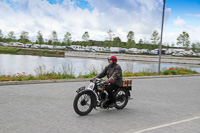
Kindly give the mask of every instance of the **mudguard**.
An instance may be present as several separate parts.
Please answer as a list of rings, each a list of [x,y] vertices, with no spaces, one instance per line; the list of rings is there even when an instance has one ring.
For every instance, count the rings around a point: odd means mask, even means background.
[[[133,89],[130,87],[124,87],[120,88],[123,89],[127,91],[129,98],[131,96],[130,91]]]

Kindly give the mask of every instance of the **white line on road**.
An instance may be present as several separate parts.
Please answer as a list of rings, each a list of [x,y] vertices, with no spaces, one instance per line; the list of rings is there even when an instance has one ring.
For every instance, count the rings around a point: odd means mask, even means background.
[[[150,131],[161,128],[168,127],[174,125],[175,125],[186,122],[192,121],[198,119],[200,119],[200,116],[196,116],[198,117],[195,117],[183,120],[175,122],[165,124],[153,127],[141,130],[137,131],[134,132],[134,131],[131,133],[143,133],[149,131]]]

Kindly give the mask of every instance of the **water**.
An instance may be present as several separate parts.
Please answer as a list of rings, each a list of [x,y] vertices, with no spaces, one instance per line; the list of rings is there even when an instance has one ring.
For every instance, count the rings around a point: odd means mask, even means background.
[[[94,68],[100,72],[108,63],[106,59],[105,60],[99,59],[76,58],[68,58],[48,57],[35,56],[27,55],[18,55],[0,54],[0,75],[4,74],[7,75],[13,75],[13,74],[25,72],[27,74],[31,74],[35,75],[39,73],[34,70],[40,66],[45,65],[46,67],[46,71],[53,71],[53,70],[57,72],[59,71],[63,71],[63,66],[65,67],[72,66],[75,76],[77,76],[80,74],[84,74],[88,73]],[[123,71],[127,70],[132,72],[136,72],[150,70],[153,72],[157,72],[158,70],[158,63],[156,62],[149,63],[147,62],[127,61],[117,61],[119,62],[117,63],[121,65]],[[171,67],[189,67],[193,70],[195,70],[200,73],[200,66],[183,65],[177,64],[173,64],[167,63],[169,64],[161,64],[161,70],[167,69]]]

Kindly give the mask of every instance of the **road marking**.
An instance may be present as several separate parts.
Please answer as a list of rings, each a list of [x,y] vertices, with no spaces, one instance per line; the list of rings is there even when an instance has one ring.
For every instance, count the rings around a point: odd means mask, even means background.
[[[195,117],[183,120],[175,122],[165,124],[153,127],[141,130],[133,132],[131,133],[143,133],[148,131],[155,130],[161,128],[168,127],[174,125],[175,125],[186,122],[192,121],[198,119],[200,119],[200,116],[196,116],[198,117]]]

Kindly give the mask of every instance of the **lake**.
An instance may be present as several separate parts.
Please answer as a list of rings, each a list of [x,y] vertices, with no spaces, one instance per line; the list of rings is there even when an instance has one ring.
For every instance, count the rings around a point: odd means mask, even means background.
[[[103,60],[104,59],[98,59],[78,58],[70,58],[50,57],[39,56],[23,55],[18,55],[0,54],[0,75],[13,75],[13,74],[25,72],[27,74],[31,74],[35,75],[41,73],[40,71],[42,69],[43,72],[52,71],[58,72],[59,71],[63,72],[64,71],[68,71],[72,72],[77,76],[80,74],[84,74],[88,73],[94,69],[96,69],[99,73],[108,63],[107,59]],[[153,62],[149,63],[150,62],[129,61],[120,61],[120,59],[117,63],[121,65],[123,71],[127,70],[132,72],[147,71],[157,72],[158,70],[158,64],[157,62]],[[200,72],[200,66],[196,65],[196,66],[189,65],[183,64],[185,65],[178,64],[162,63],[161,66],[161,70],[167,69],[171,67],[189,67],[193,70]],[[37,68],[42,65],[41,69]]]

